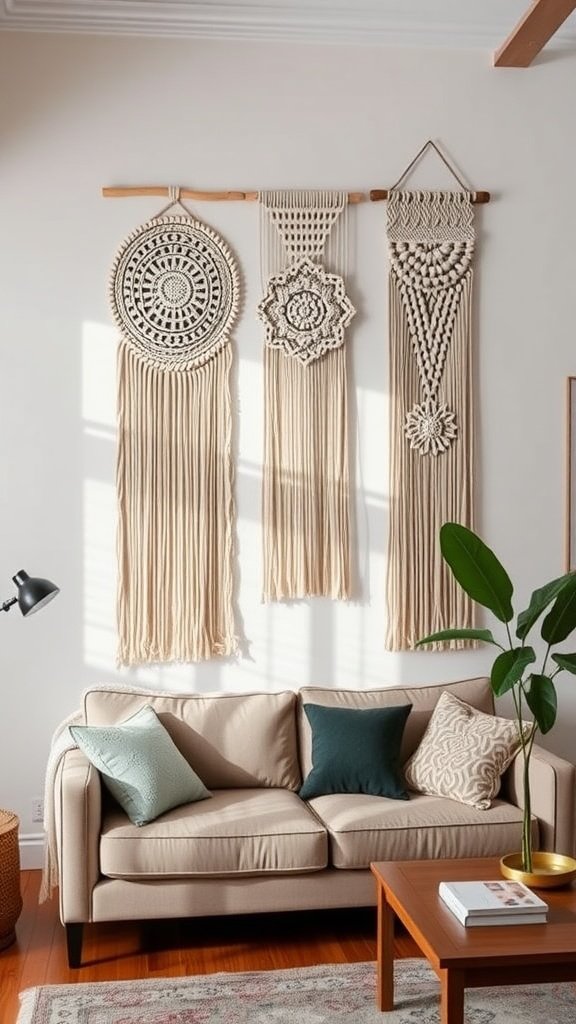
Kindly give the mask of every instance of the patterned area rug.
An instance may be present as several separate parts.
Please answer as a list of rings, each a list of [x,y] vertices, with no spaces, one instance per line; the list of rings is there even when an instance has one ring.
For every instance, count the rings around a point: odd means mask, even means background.
[[[439,986],[435,976],[424,960],[410,959],[396,962],[396,1009],[383,1016],[375,1007],[375,963],[337,964],[285,970],[242,973],[220,973],[202,976],[121,982],[44,986],[26,990],[21,995],[21,1009],[17,1024],[215,1024],[351,1024],[439,1024]],[[471,1024],[573,1024],[576,1020],[576,984],[562,984],[469,990],[466,995],[465,1022]]]

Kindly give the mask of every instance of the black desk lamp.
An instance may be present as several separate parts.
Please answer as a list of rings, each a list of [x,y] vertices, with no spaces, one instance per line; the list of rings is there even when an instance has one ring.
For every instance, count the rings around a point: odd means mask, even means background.
[[[4,602],[0,607],[4,611],[9,611],[12,606],[17,603],[23,615],[28,616],[39,610],[52,600],[59,592],[59,587],[47,579],[30,577],[25,570],[21,570],[12,578],[18,589],[17,596],[13,596]]]

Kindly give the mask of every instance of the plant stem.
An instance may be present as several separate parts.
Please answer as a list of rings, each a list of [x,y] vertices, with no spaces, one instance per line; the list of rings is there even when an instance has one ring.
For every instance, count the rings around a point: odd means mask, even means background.
[[[521,846],[522,864],[522,869],[527,872],[532,872],[532,851],[531,810],[531,801],[529,771],[530,758],[537,727],[535,720],[529,734],[526,738],[523,731],[523,716],[522,697],[525,696],[524,681],[520,679],[518,689],[514,688],[512,694],[517,717],[517,723],[523,759],[523,783],[524,803],[522,827],[522,842]]]
[[[524,793],[524,804],[522,834],[522,869],[527,872],[532,872],[532,846],[531,823],[531,806],[529,776],[529,757],[524,747],[523,748],[524,767],[523,771]]]

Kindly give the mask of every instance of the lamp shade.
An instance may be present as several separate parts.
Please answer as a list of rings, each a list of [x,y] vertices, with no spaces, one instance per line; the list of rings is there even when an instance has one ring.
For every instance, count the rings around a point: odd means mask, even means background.
[[[28,616],[38,611],[53,599],[59,592],[59,587],[47,579],[31,577],[23,570],[21,570],[12,578],[18,589],[17,600],[18,605],[23,615]]]

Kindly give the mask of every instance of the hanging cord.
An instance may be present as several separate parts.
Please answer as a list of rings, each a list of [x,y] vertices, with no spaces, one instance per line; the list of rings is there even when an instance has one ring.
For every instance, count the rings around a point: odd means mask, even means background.
[[[450,162],[444,155],[436,144],[430,138],[422,147],[402,173],[396,182],[390,187],[389,191],[396,189],[412,169],[427,149],[428,147],[432,147],[453,176],[459,184],[463,190],[474,195],[474,191],[469,184],[465,183]]]
[[[181,188],[178,186],[168,186],[169,203],[154,216],[158,218],[164,215],[175,207],[180,207],[187,217],[193,217],[192,213],[183,203],[181,199]]]

